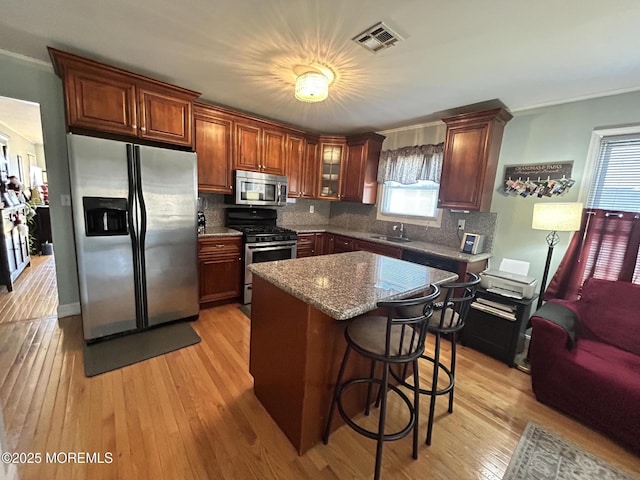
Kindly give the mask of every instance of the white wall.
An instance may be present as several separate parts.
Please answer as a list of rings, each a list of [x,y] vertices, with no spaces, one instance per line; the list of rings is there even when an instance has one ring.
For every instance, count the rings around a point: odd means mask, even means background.
[[[61,207],[60,194],[70,194],[63,94],[61,81],[53,72],[53,68],[0,52],[0,96],[38,103],[41,110],[44,144],[50,188],[50,209],[52,224],[52,230],[56,259],[56,269],[59,301],[61,305],[72,305],[79,303],[79,293],[71,211],[70,207]]]
[[[46,171],[46,158],[44,149],[44,145],[40,144],[35,144],[36,158],[38,167],[42,168],[43,171]]]
[[[382,146],[382,150],[394,150],[405,146],[409,146],[433,144],[444,142],[446,134],[446,125],[441,122],[433,123],[398,129],[391,130],[379,133],[386,136]]]
[[[577,202],[592,133],[596,129],[634,124],[640,124],[640,91],[525,111],[515,113],[513,118],[506,126],[499,161],[491,211],[499,213],[494,250],[494,261],[498,262],[504,257],[531,261],[531,276],[541,279],[547,252],[546,236],[548,232],[531,229],[533,205],[538,202]],[[570,161],[574,162],[572,176],[578,183],[563,197],[539,198],[506,197],[496,192],[501,188],[505,165]],[[571,233],[561,232],[560,243],[555,248],[551,266],[550,275],[556,271],[571,238]]]

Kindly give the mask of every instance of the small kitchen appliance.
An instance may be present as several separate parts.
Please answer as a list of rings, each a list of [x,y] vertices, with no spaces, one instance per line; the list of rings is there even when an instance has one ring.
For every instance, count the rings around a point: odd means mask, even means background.
[[[197,217],[198,233],[204,233],[204,232],[206,228],[206,218],[203,210],[203,201],[201,197],[198,197],[198,201],[197,204],[198,206]]]
[[[478,254],[483,252],[484,242],[484,235],[477,234],[473,233],[464,233],[461,245],[461,252],[469,254]]]
[[[285,206],[287,199],[287,194],[288,182],[286,176],[267,174],[259,172],[254,172],[239,170],[234,170],[234,194],[225,196],[227,203],[233,203],[237,205],[260,206]]]

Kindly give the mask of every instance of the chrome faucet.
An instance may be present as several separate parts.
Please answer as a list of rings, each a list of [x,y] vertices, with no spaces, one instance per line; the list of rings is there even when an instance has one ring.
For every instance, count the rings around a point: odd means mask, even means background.
[[[395,231],[399,230],[399,238],[404,238],[404,224],[402,223],[399,224],[401,225],[394,225],[393,227],[393,231]]]

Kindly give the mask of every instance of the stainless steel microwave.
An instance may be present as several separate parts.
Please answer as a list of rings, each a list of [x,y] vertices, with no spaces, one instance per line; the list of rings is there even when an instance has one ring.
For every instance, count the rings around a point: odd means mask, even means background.
[[[288,183],[286,176],[274,175],[248,171],[239,170],[235,170],[234,175],[234,193],[231,198],[236,205],[267,206],[282,206],[286,204]]]

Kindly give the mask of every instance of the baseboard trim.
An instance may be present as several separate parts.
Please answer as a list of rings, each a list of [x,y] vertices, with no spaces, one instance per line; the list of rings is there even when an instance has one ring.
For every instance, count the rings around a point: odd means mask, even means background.
[[[80,315],[81,313],[80,302],[73,302],[75,303],[65,304],[59,305],[57,309],[58,318],[68,317],[69,316]]]

